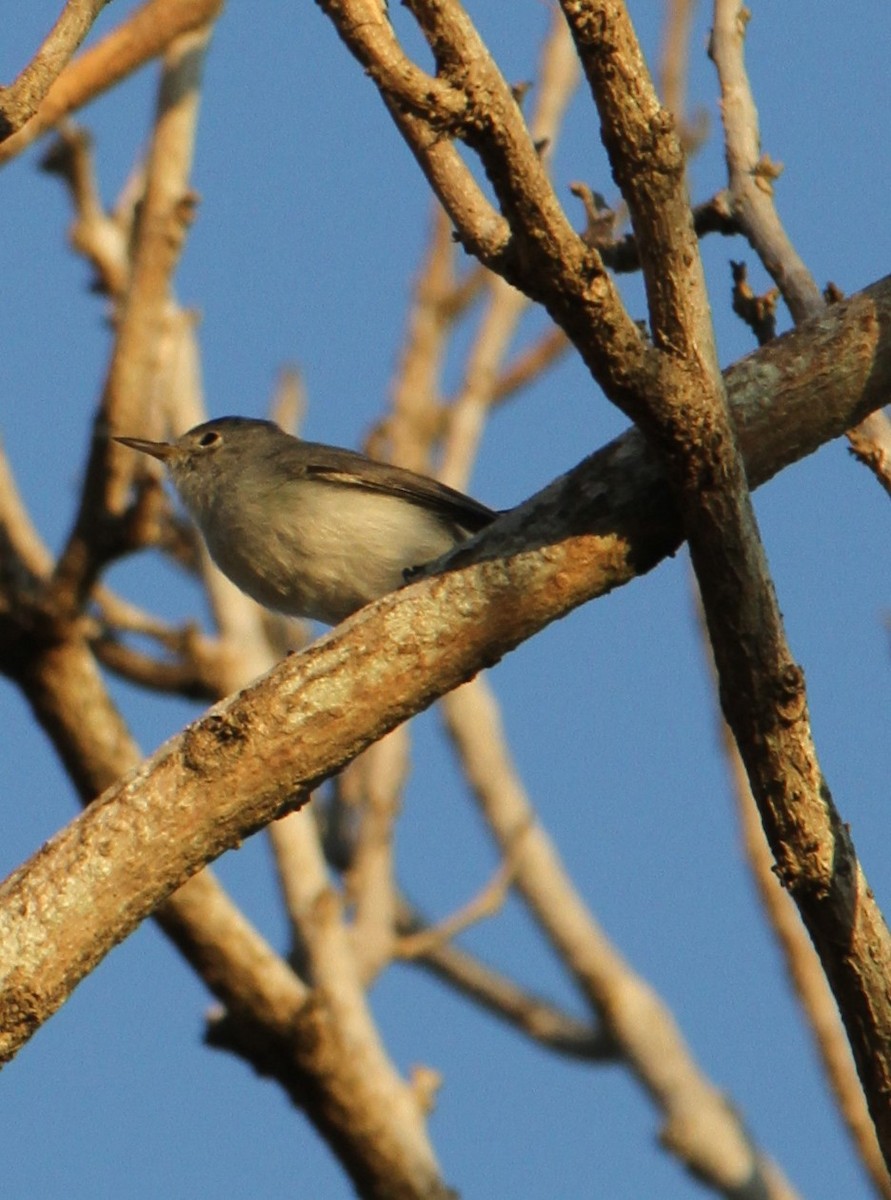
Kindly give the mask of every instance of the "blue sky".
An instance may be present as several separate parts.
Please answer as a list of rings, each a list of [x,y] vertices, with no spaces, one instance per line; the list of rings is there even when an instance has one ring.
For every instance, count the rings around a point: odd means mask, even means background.
[[[870,1195],[838,1124],[744,864],[696,622],[685,552],[651,574],[551,627],[490,672],[522,779],[596,917],[633,965],[667,999],[704,1071],[732,1097],[756,1138],[811,1200]],[[202,201],[177,280],[178,297],[199,310],[209,412],[263,415],[281,364],[298,363],[307,382],[307,437],[357,447],[386,402],[430,209],[423,182],[373,90],[313,3],[230,4],[208,56],[194,179]],[[104,962],[0,1077],[0,1186],[7,1197],[241,1197],[346,1197],[352,1193],[336,1164],[275,1087],[199,1043],[209,996],[149,922]],[[679,1200],[700,1191],[656,1145],[657,1118],[623,1070],[567,1063],[534,1047],[403,966],[379,983],[372,1000],[392,1056],[404,1070],[421,1060],[445,1076],[431,1130],[447,1179],[465,1195],[540,1200],[560,1195]],[[820,759],[880,902],[891,907],[888,826],[891,571],[888,498],[837,442],[759,491],[756,506],[793,649],[805,669]],[[781,218],[816,279],[852,292],[887,273],[891,257],[887,211],[890,9],[879,0],[848,7],[753,4],[747,60],[761,115],[764,150],[786,165],[776,193]],[[67,531],[110,342],[101,303],[87,291],[88,270],[66,247],[67,203],[57,182],[36,171],[39,147],[2,171],[7,233],[1,253],[0,433],[24,496],[46,541],[58,548]],[[625,426],[576,362],[570,360],[492,419],[471,488],[492,507],[512,506]],[[455,771],[435,711],[418,720],[398,854],[407,891],[431,914],[447,914],[486,882],[495,860]],[[0,785],[6,809],[0,871],[4,875],[77,811],[71,788],[15,689],[0,679]],[[152,67],[86,110],[106,200],[113,200],[149,127],[156,76]],[[467,933],[462,943],[578,1012],[578,1001],[514,901],[501,916]],[[540,1],[468,3],[510,80],[530,78],[551,10]],[[286,943],[265,841],[257,837],[217,865],[225,885],[278,946]],[[554,164],[559,193],[578,217],[568,184],[580,178],[614,199],[590,102],[578,96]],[[705,55],[707,11],[701,8],[691,56],[691,103],[710,113],[711,138],[690,169],[694,199],[704,199],[724,183],[713,70]],[[729,312],[729,258],[746,258],[757,287],[765,280],[744,244],[713,238],[703,246],[722,363],[751,350],[751,336]],[[203,612],[191,588],[148,558],[115,569],[115,586],[171,617]],[[199,711],[114,683],[114,692],[147,752]],[[0,79],[13,78],[58,7],[43,0],[18,13],[0,48]],[[648,55],[658,46],[658,4],[631,4]],[[645,315],[638,281],[621,286],[634,316]],[[109,29],[129,7],[120,0],[105,11],[100,28]]]

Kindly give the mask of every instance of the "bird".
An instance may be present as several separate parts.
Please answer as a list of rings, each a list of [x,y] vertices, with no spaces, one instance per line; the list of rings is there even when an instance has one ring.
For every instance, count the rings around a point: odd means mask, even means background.
[[[500,514],[458,491],[421,474],[373,460],[357,452],[295,438],[270,421],[231,415],[201,423],[170,443],[119,435],[113,440],[162,461],[183,504],[201,532],[212,559],[231,581],[264,607],[333,626],[373,600],[402,586],[414,571],[490,525]]]

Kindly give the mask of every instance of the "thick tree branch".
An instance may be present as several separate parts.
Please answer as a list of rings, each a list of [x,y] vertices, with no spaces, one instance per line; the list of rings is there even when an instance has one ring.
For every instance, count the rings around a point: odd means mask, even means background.
[[[815,950],[794,904],[777,879],[772,858],[738,751],[724,724],[725,739],[747,856],[758,892],[785,958],[790,977],[811,1029],[840,1113],[878,1196],[891,1200],[891,1181],[877,1142],[875,1129],[868,1112],[836,1004]]]
[[[88,971],[189,875],[263,824],[300,803],[305,792],[387,731],[560,615],[650,569],[679,545],[683,533],[661,466],[636,431],[630,431],[453,555],[454,569],[383,599],[246,690],[211,710],[105,795],[7,880],[0,891],[1,1056],[7,1059],[58,1006]],[[726,376],[753,487],[865,415],[883,400],[891,376],[891,281],[884,281],[733,367]],[[29,614],[0,606],[0,663],[28,691],[44,685],[27,674],[22,623],[34,620]],[[850,939],[853,927],[874,917],[873,901],[862,891],[854,908],[833,893],[830,917],[838,939]],[[883,980],[887,964],[879,955],[860,968]],[[111,744],[106,755],[110,775],[121,768],[121,749]],[[49,656],[59,637],[51,628],[41,634]],[[134,857],[146,868],[134,878]],[[35,906],[34,897],[44,895],[53,901]]]
[[[654,343],[673,357],[704,362],[711,373],[714,356],[709,308],[685,183],[685,157],[670,114],[660,104],[625,9],[620,0],[563,0],[562,6],[601,118],[601,134],[615,178],[628,207],[640,254]]]
[[[710,53],[717,69],[722,95],[721,106],[729,184],[728,196],[741,230],[776,283],[774,295],[781,292],[796,323],[821,311],[826,300],[785,231],[775,204],[773,182],[778,172],[761,153],[758,113],[744,64],[744,36],[749,13],[735,0],[715,0]],[[789,902],[777,892],[763,861],[766,850],[757,832],[751,830],[753,802],[748,788],[738,787],[753,871],[804,1009],[807,1014],[841,1112],[865,1166],[882,1194],[889,1194],[889,1174],[878,1147],[847,1046],[840,1049],[841,1026],[823,977],[816,971],[812,948],[800,944],[805,934],[793,915],[785,910]],[[869,467],[887,490],[891,477],[886,454],[891,426],[883,413],[877,411],[847,433],[855,455]],[[745,270],[741,264],[734,264],[734,279]],[[739,774],[738,756],[732,755],[735,776]]]
[[[109,698],[86,646],[95,622],[77,616],[78,607],[103,556],[102,522],[126,503],[129,477],[109,470],[108,426],[135,427],[125,411],[158,411],[174,420],[197,396],[188,356],[191,330],[171,303],[170,276],[182,236],[181,199],[186,190],[196,110],[198,70],[206,32],[179,38],[168,51],[141,209],[135,266],[109,374],[80,518],[55,578],[29,590],[8,587],[9,613],[31,633],[6,659],[85,799],[91,799],[140,758]],[[311,991],[249,925],[206,871],[191,879],[156,911],[159,922],[204,981],[227,1006],[227,1027],[251,1047],[255,1068],[273,1074],[328,1142],[362,1194],[371,1197],[403,1196],[416,1200],[445,1193],[417,1095],[387,1060],[369,1013],[343,923],[331,910],[329,886],[318,889],[305,920],[311,939]],[[232,587],[224,581],[229,600],[211,583],[223,634],[213,655],[196,653],[191,663],[193,682],[218,694],[259,673],[242,666],[257,644],[258,609],[244,597],[231,604]],[[2,513],[18,553],[29,550],[21,514],[8,488]],[[177,370],[176,413],[156,399]],[[81,160],[76,198],[82,208],[96,203],[85,187]],[[277,851],[283,847],[287,823],[278,823],[273,835]],[[166,370],[159,382],[158,359]],[[132,655],[124,665],[137,670]]]
[[[161,926],[211,991],[226,1005],[230,1028],[237,1028],[243,1044],[250,1044],[254,1068],[272,1075],[313,1122],[364,1195],[385,1200],[394,1195],[419,1200],[441,1194],[438,1171],[413,1092],[386,1061],[373,1028],[352,1012],[348,1048],[343,1045],[343,1023],[328,1016],[326,1005],[309,991],[231,902],[209,871],[202,871],[169,897],[154,913]],[[5,655],[4,669],[13,670],[39,721],[51,738],[85,802],[139,760],[139,751],[108,697],[92,656],[76,633],[34,629],[18,664]],[[40,924],[42,913],[64,901],[65,887],[26,884],[26,908]],[[33,1020],[42,983],[26,997],[20,995],[9,1008],[0,1003],[0,1022],[21,1020],[26,1025]],[[10,972],[3,963],[0,974],[9,984],[22,970],[13,953]],[[107,845],[93,864],[99,874]],[[336,981],[328,980],[328,992],[337,991]]]
[[[682,151],[671,124],[659,107],[622,0],[562,0],[602,121],[604,142],[631,214],[640,249],[655,344],[665,352],[656,387],[644,402],[640,422],[665,456],[690,545],[719,676],[722,707],[741,752],[781,878],[794,897],[816,945],[843,1016],[883,1152],[891,1162],[891,1012],[887,1003],[887,980],[891,964],[891,935],[864,879],[848,831],[840,819],[820,769],[810,729],[803,673],[791,656],[751,505],[745,471],[716,371],[708,305],[684,180]]]

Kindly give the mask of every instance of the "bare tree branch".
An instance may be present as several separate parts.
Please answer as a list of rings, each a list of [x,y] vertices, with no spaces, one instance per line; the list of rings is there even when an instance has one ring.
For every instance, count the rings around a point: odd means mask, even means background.
[[[686,97],[690,35],[696,0],[668,0],[664,25],[662,51],[660,62],[660,89],[665,107],[674,115],[685,150],[689,154],[693,153],[704,140],[708,125],[707,118],[704,112],[698,111],[691,122],[686,115]]]
[[[464,377],[458,394],[449,407],[449,424],[439,476],[445,482],[457,488],[466,487],[478,447],[486,415],[494,401],[496,381],[522,316],[529,306],[529,298],[498,275],[490,275],[486,309],[467,357]],[[564,114],[578,83],[578,63],[566,25],[560,14],[556,13],[542,52],[535,106],[529,121],[529,134],[537,147],[542,165],[547,166],[555,149]],[[526,359],[526,372],[534,361],[548,361]]]
[[[32,60],[22,71],[11,86],[0,88],[0,141],[5,140],[33,116],[38,106],[109,0],[66,0],[63,10],[52,29]]]
[[[149,760],[139,772],[114,787],[0,887],[0,951],[3,1057],[8,1058],[96,963],[186,877],[260,826],[300,803],[307,791],[384,733],[560,615],[652,568],[683,536],[661,467],[633,430],[451,555],[452,569],[377,602],[237,696],[217,705]],[[736,414],[753,486],[860,418],[883,398],[891,372],[891,338],[878,336],[891,325],[891,281],[829,309],[824,316],[766,347],[728,372],[728,392],[741,399]],[[63,712],[52,706],[40,718],[55,730],[54,741],[87,796],[95,794],[136,757],[116,713]],[[37,706],[67,651],[64,629],[19,605],[0,607],[0,664]],[[85,720],[106,733],[86,776],[77,746]],[[38,913],[21,897],[48,889],[66,899]],[[39,648],[38,665],[22,649],[22,628]],[[848,929],[865,914],[842,911],[835,918]],[[130,863],[137,852],[147,871],[134,878]],[[92,694],[82,680],[76,694]]]
[[[48,163],[66,179],[76,209],[72,243],[93,262],[113,307],[117,334],[76,522],[55,570],[0,463],[0,669],[19,685],[86,800],[108,790],[0,888],[0,1064],[22,1044],[111,946],[151,912],[225,1007],[206,1037],[276,1079],[329,1143],[363,1196],[447,1198],[425,1123],[440,1077],[422,1065],[407,1082],[388,1060],[367,1006],[368,982],[408,945],[428,968],[547,1046],[585,1058],[623,1058],[659,1106],[663,1140],[701,1180],[728,1196],[788,1197],[789,1187],[760,1155],[727,1100],[700,1074],[663,1004],[618,958],[571,887],[512,770],[484,684],[456,687],[552,620],[644,572],[688,537],[720,669],[723,705],[744,755],[785,885],[795,894],[828,965],[887,1150],[891,1133],[879,1110],[891,1076],[891,1022],[881,1003],[891,941],[821,777],[809,736],[803,681],[787,649],[747,491],[874,407],[891,374],[885,337],[891,292],[886,281],[720,377],[696,240],[706,230],[737,231],[736,189],[744,170],[768,188],[777,171],[766,157],[747,160],[755,105],[727,141],[741,152],[729,191],[690,211],[682,141],[655,95],[622,0],[561,0],[543,60],[535,113],[524,116],[524,88],[508,86],[459,0],[404,0],[433,55],[433,68],[413,61],[389,21],[386,0],[318,0],[369,75],[444,206],[419,285],[393,415],[374,435],[377,452],[464,484],[491,406],[572,344],[608,397],[640,425],[392,595],[211,710],[129,776],[139,751],[103,685],[98,662],[146,685],[217,698],[271,665],[295,632],[236,592],[179,526],[152,473],[136,479],[107,441],[112,423],[138,430],[139,416],[176,432],[204,417],[194,329],[173,298],[171,279],[193,204],[188,185],[201,56],[218,3],[153,0],[92,51],[63,66],[103,0],[69,0],[56,30],[12,89],[0,90],[0,139],[40,104],[34,119],[0,145],[0,164],[66,112],[166,47],[164,79],[147,166],[134,173],[116,214],[103,210],[85,137],[64,131]],[[442,694],[462,764],[506,860],[494,882],[467,910],[431,929],[402,908],[392,842],[409,755],[404,719]],[[596,1020],[578,1023],[444,942],[504,895],[513,878],[531,913],[562,958]],[[579,185],[589,229],[575,232],[548,179],[547,160],[580,56],[599,114],[622,200],[611,212],[586,185]],[[152,542],[204,575],[218,631],[177,630],[127,607],[97,582],[113,557]],[[276,955],[202,866],[266,823],[293,936],[290,960]],[[336,770],[361,816],[335,873],[324,860],[319,823],[297,809]],[[440,359],[474,300],[482,301],[460,392],[444,403]],[[680,121],[689,4],[671,5],[666,70]],[[607,269],[642,269],[651,313],[649,334],[627,312]],[[505,367],[521,314],[531,300],[542,303],[556,327]],[[885,449],[863,425],[860,452],[881,470]],[[453,240],[477,256],[481,266],[458,274]],[[763,338],[771,331],[756,297],[747,297]],[[132,630],[154,639],[153,654],[133,649]],[[627,203],[634,233],[617,239]],[[740,70],[741,50],[731,45],[727,71]],[[730,45],[725,21],[716,62]]]
[[[139,223],[130,284],[125,301],[96,422],[80,508],[67,544],[56,566],[52,601],[60,610],[79,611],[103,564],[125,547],[121,520],[127,509],[134,468],[120,447],[109,439],[110,429],[142,429],[141,413],[150,412],[158,375],[158,350],[170,295],[171,278],[196,201],[188,186],[195,132],[201,72],[210,28],[180,36],[167,53],[147,171],[146,190]]]
[[[0,167],[15,156],[68,115],[107,90],[136,69],[160,54],[178,36],[201,27],[214,19],[222,8],[222,0],[147,0],[144,6],[98,43],[70,63],[50,87],[31,120],[0,144]]]
[[[507,899],[516,869],[516,842],[523,836],[520,832],[512,850],[480,891],[459,909],[435,924],[403,933],[396,947],[396,951],[399,957],[406,960],[429,955],[439,947],[447,944],[465,930],[499,912]]]
[[[660,111],[623,4],[616,0],[562,0],[602,121],[604,142],[637,232],[655,346],[663,352],[659,377],[638,420],[666,457],[690,545],[719,676],[722,707],[739,746],[782,880],[794,897],[815,942],[844,1019],[883,1151],[891,1161],[891,1016],[884,998],[891,963],[891,935],[866,883],[848,831],[837,812],[819,765],[810,729],[803,673],[790,652],[751,505],[745,472],[718,378],[704,281],[686,195],[682,152],[666,115]]]
[[[891,421],[885,411],[875,411],[856,427],[848,431],[848,438],[852,453],[870,469],[889,495],[891,495]]]
[[[546,1001],[529,993],[498,972],[453,945],[444,943],[437,938],[409,961],[431,972],[446,983],[546,1047],[560,1053],[586,1060],[615,1061],[616,1047],[606,1033],[568,1015]],[[404,939],[422,935],[432,928],[407,901],[401,900],[399,907],[397,930]]]
[[[439,389],[439,376],[449,331],[463,310],[481,290],[485,273],[481,267],[474,271],[471,293],[456,279],[454,258],[455,250],[449,222],[441,207],[435,203],[427,248],[413,290],[401,357],[392,387],[391,411],[369,437],[366,446],[367,453],[417,471],[429,471],[432,446],[441,431],[444,417]],[[458,290],[463,291],[462,299],[457,299]]]
[[[323,972],[312,993],[227,900],[206,870],[177,892],[158,913],[161,926],[226,1006],[225,1035],[212,1024],[207,1041],[240,1054],[256,1069],[276,1079],[295,1103],[304,1110],[335,1153],[361,1195],[377,1200],[446,1200],[451,1194],[444,1186],[425,1131],[425,1112],[413,1087],[402,1080],[388,1062],[371,1021],[358,1007],[331,1006],[332,997],[343,993],[343,978],[354,970],[352,954],[335,913],[337,901],[333,891],[320,893],[311,918],[321,942],[340,951],[328,954]]]
[[[715,0],[710,54],[716,66],[722,93],[722,113],[731,202],[739,224],[781,292],[796,323],[821,311],[826,301],[785,231],[774,203],[773,182],[778,173],[761,152],[758,115],[744,63],[744,36],[749,14],[736,0]],[[773,899],[755,857],[753,867],[797,989],[809,1016],[831,1084],[839,1097],[842,1113],[868,1172],[886,1196],[891,1185],[871,1130],[867,1130],[861,1091],[851,1077],[851,1060],[838,1051],[834,1013],[827,1015],[821,982],[814,978],[806,951],[799,950],[779,898]],[[887,1119],[887,1094],[891,1084],[891,1030],[873,1030],[885,1044],[879,1055],[856,1042],[851,1029],[864,1021],[857,1013],[858,979],[833,981],[833,975],[845,976],[842,964],[827,960],[826,945],[834,940],[828,929],[814,930],[815,913],[808,922],[848,1028],[869,1105],[878,1127],[886,1164],[891,1162],[891,1123]],[[891,492],[891,474],[888,469],[891,424],[882,412],[875,412],[847,433],[855,455],[871,468],[885,488]],[[772,331],[759,329],[760,308],[766,307],[771,320],[775,292],[763,298],[752,298],[750,308],[742,297],[742,312],[760,338]],[[852,873],[854,892],[866,883],[856,879],[856,866],[842,856],[831,867],[843,890],[852,886],[843,876]],[[744,266],[733,263],[737,312],[736,292],[744,281]],[[850,986],[853,1003],[846,1005],[839,995],[839,987]],[[868,1079],[867,1064],[878,1061],[875,1079]],[[816,908],[822,903],[820,879],[816,879]],[[751,835],[746,841],[753,852],[761,847]],[[867,994],[863,998],[868,1008],[879,1002]],[[849,857],[851,850],[842,830],[838,830]],[[823,853],[836,854],[832,839]],[[829,816],[838,826],[829,801]]]
[[[731,203],[741,231],[751,243],[765,267],[779,287],[795,321],[813,316],[823,306],[823,299],[806,266],[797,253],[779,219],[773,200],[773,183],[777,172],[762,155],[757,111],[744,66],[742,51],[745,27],[749,16],[738,0],[716,0],[710,54],[717,68],[722,94],[721,107]]]
[[[130,281],[134,205],[113,215],[106,213],[101,202],[93,162],[91,139],[85,131],[66,121],[60,128],[57,137],[41,160],[41,166],[47,172],[58,175],[65,183],[71,196],[75,215],[69,234],[70,245],[92,263],[96,274],[95,290],[101,291],[120,304]]]
[[[402,726],[371,747],[352,763],[340,781],[340,794],[355,789],[354,803],[360,808],[361,814],[351,861],[346,873],[347,893],[355,908],[352,936],[359,970],[364,982],[369,983],[393,959],[395,946],[396,900],[394,851],[394,835],[408,769],[408,731]]]
[[[714,1087],[699,1068],[671,1014],[654,990],[630,968],[593,918],[570,879],[556,849],[539,823],[505,752],[497,712],[484,680],[478,679],[444,697],[443,706],[449,731],[459,750],[479,805],[506,859],[514,868],[516,889],[597,1016],[604,1035],[655,1103],[663,1120],[660,1139],[699,1179],[730,1197],[743,1185],[763,1176],[763,1161],[725,1096]]]
[[[777,285],[796,323],[815,315],[825,303],[823,294],[787,234],[774,203],[774,182],[780,172],[761,151],[758,113],[744,63],[745,30],[751,14],[736,0],[715,0],[710,54],[716,66],[722,94],[721,107],[724,132],[730,202],[738,226]],[[891,469],[888,465],[888,448],[891,443],[891,426],[885,414],[875,413],[848,435],[855,456],[874,473],[886,491],[891,492]]]
[[[747,854],[762,903],[780,942],[799,1001],[805,1011],[841,1114],[877,1194],[887,1200],[891,1197],[891,1181],[876,1139],[876,1133],[869,1116],[838,1010],[813,946],[796,908],[776,877],[770,852],[736,747],[727,737],[727,749]]]
[[[504,369],[492,385],[492,403],[496,404],[508,398],[564,355],[571,345],[564,332],[558,327],[554,326],[541,336],[538,341],[525,348]]]

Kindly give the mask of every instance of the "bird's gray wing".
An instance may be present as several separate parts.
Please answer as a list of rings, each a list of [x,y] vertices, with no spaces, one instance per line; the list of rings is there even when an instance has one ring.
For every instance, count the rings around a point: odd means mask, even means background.
[[[375,461],[355,452],[304,442],[303,446],[312,453],[304,468],[307,477],[336,486],[343,486],[396,497],[434,512],[444,520],[457,525],[471,533],[476,533],[493,522],[499,514],[484,505],[458,491],[427,477],[408,470]]]

